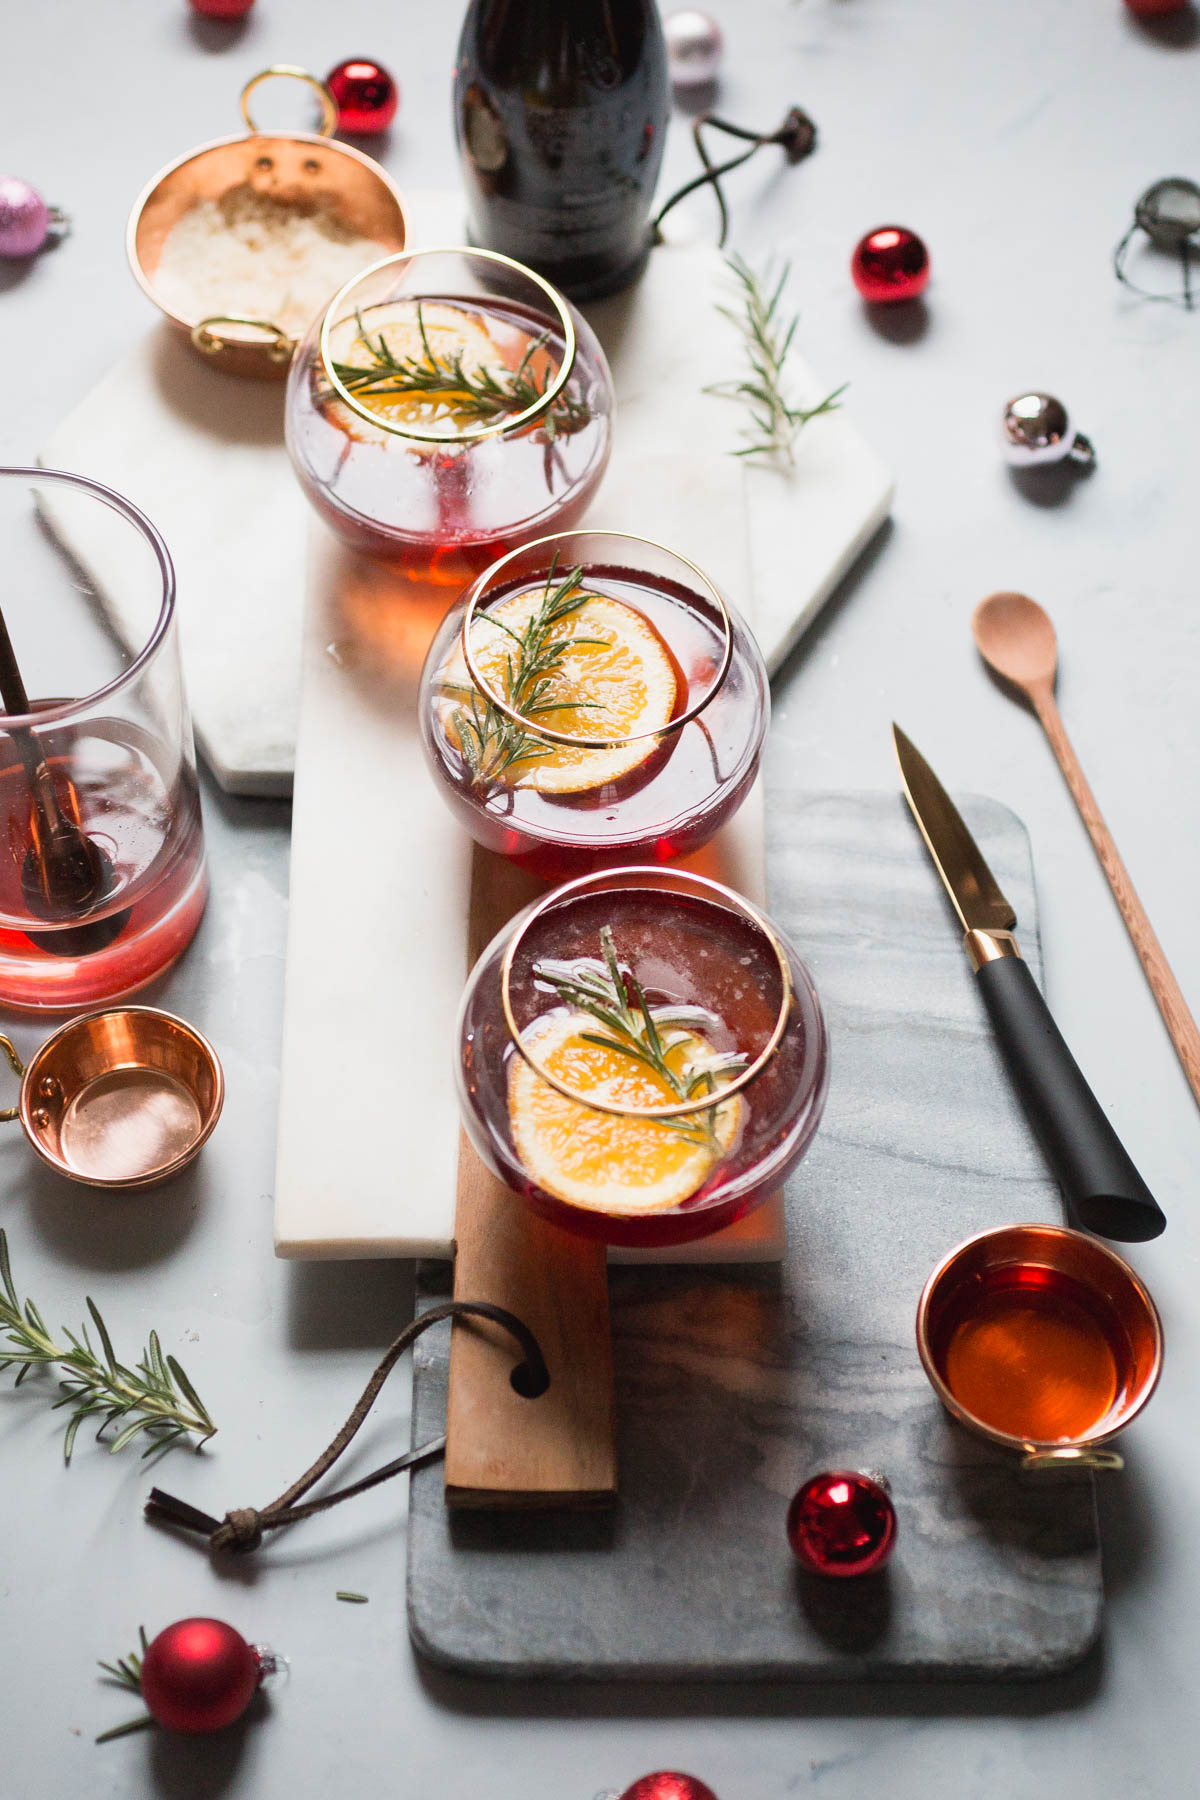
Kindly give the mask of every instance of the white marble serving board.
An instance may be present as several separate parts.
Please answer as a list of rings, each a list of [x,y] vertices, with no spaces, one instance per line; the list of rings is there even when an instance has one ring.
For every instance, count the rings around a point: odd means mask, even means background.
[[[453,1249],[459,1117],[453,1081],[456,1015],[465,977],[472,845],[434,787],[420,750],[413,709],[416,664],[405,664],[401,642],[391,678],[380,672],[413,600],[391,588],[388,574],[348,556],[322,527],[314,525],[293,835],[275,1206],[276,1253],[292,1259],[451,1255]],[[714,460],[650,454],[623,457],[592,517],[604,525],[683,542],[735,601],[747,599],[747,513],[738,476]],[[760,901],[765,897],[762,795],[759,786],[703,858],[737,888]],[[670,1261],[772,1261],[782,1253],[782,1211],[771,1204],[727,1232],[689,1246]],[[372,621],[390,620],[385,638],[371,637]],[[657,1253],[628,1253],[637,1260],[664,1258]]]
[[[283,384],[235,378],[206,365],[169,327],[153,327],[74,409],[40,450],[40,463],[97,476],[139,504],[162,530],[176,562],[185,674],[199,749],[222,788],[242,794],[285,795],[292,787],[298,714],[307,510],[282,447]],[[589,309],[612,362],[618,398],[617,462],[631,452],[706,454],[732,483],[740,466],[723,454],[737,440],[740,408],[702,393],[703,385],[740,372],[738,336],[715,308],[730,279],[717,250],[688,240],[689,224],[672,217],[673,241],[655,251],[638,287]],[[754,468],[747,477],[760,643],[773,671],[886,516],[894,487],[889,473],[843,412],[814,421],[800,439],[795,469]],[[405,196],[414,246],[460,242],[463,234],[461,201],[454,193],[416,191]],[[122,601],[121,567],[98,555],[81,510],[68,546],[102,590],[113,626],[128,641],[142,640]],[[810,402],[828,389],[794,356],[791,373],[797,397]],[[592,517],[606,510],[603,489]]]

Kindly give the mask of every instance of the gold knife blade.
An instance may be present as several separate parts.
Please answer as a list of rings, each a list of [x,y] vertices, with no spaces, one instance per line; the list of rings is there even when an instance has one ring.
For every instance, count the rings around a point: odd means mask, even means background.
[[[893,739],[907,801],[941,878],[962,923],[964,933],[1009,933],[1017,922],[1015,914],[957,810],[937,778],[905,733],[893,722]]]

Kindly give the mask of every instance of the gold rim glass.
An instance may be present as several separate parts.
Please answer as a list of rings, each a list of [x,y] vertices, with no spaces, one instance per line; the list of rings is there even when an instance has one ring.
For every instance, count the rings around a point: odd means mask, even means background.
[[[574,367],[578,339],[568,305],[558,291],[533,271],[497,252],[464,247],[439,247],[395,254],[370,265],[345,284],[332,299],[322,320],[318,344],[323,376],[341,401],[372,427],[411,442],[444,446],[467,445],[483,438],[515,434],[542,418],[565,388]],[[562,341],[561,358],[553,379],[536,401],[521,412],[455,431],[423,431],[388,419],[363,404],[338,377],[331,351],[331,334],[348,318],[405,299],[435,298],[459,302],[500,298],[516,301],[543,320]],[[446,271],[444,284],[439,287],[439,269]]]
[[[788,1024],[794,992],[789,958],[772,925],[758,909],[725,885],[684,870],[648,865],[599,872],[576,879],[554,890],[525,914],[506,946],[500,970],[501,1003],[506,1026],[515,1048],[525,1063],[561,1096],[593,1110],[620,1117],[657,1119],[685,1117],[714,1109],[751,1084],[759,1076],[775,1054]],[[765,1044],[748,1066],[712,1092],[692,1100],[651,1107],[636,1107],[604,1101],[568,1086],[546,1070],[530,1050],[516,1018],[512,1003],[511,984],[514,962],[532,927],[546,914],[580,896],[607,887],[665,886],[674,883],[681,891],[725,907],[747,921],[769,945],[780,974],[780,1002],[773,1028]]]
[[[721,688],[729,672],[733,654],[733,625],[728,605],[719,590],[695,564],[661,544],[628,534],[584,529],[546,537],[515,549],[486,570],[470,588],[460,634],[465,663],[475,686],[502,715],[545,742],[581,750],[606,750],[675,734],[704,711]],[[673,565],[673,574],[711,604],[721,620],[722,655],[711,681],[694,704],[662,725],[623,736],[590,739],[559,732],[518,712],[479,670],[471,645],[471,628],[486,599],[495,589],[505,589],[519,568],[530,563],[538,572],[529,579],[554,579],[554,572],[572,569],[576,551],[584,568],[582,585],[586,590],[589,565],[596,565],[599,556],[607,559],[598,569],[620,565],[623,554],[630,568],[644,568],[648,553]]]

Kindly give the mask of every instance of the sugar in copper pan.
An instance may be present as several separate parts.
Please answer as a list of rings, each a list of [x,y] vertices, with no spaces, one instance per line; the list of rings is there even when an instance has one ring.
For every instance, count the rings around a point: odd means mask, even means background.
[[[83,1014],[63,1025],[40,1047],[24,1070],[12,1043],[0,1033],[0,1048],[22,1080],[18,1105],[0,1113],[0,1119],[19,1119],[32,1147],[47,1165],[70,1179],[96,1187],[121,1190],[153,1187],[175,1176],[195,1158],[217,1123],[224,1097],[223,1073],[214,1049],[198,1031],[179,1018],[153,1007],[123,1006]]]
[[[156,286],[156,273],[167,235],[189,209],[204,201],[216,201],[242,185],[301,210],[322,206],[333,211],[345,226],[383,246],[381,254],[404,250],[408,231],[401,199],[380,165],[360,151],[332,139],[338,107],[326,86],[305,70],[289,65],[274,65],[251,78],[241,92],[241,110],[248,132],[200,146],[160,170],[135,202],[127,225],[126,248],[132,271],[142,289],[200,353],[226,372],[274,380],[286,375],[296,341],[277,321],[236,311],[187,317],[164,299]],[[275,76],[295,77],[319,93],[323,113],[320,129],[314,133],[265,134],[256,128],[248,106],[252,92],[262,81]]]

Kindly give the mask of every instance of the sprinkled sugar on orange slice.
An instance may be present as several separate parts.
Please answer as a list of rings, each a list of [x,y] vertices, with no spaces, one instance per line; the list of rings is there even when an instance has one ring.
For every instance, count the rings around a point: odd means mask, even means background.
[[[561,1095],[519,1056],[514,1056],[509,1073],[509,1112],[515,1148],[529,1176],[545,1191],[576,1206],[604,1213],[627,1216],[659,1212],[680,1204],[698,1189],[734,1141],[741,1122],[743,1101],[736,1093],[710,1113],[692,1115],[691,1124],[702,1131],[705,1119],[712,1119],[716,1146],[695,1140],[664,1121],[602,1113]],[[549,1020],[529,1046],[544,1069],[579,1092],[631,1106],[649,1107],[669,1103],[677,1097],[665,1079],[653,1070],[588,1039],[601,1029],[587,1014],[573,1013]],[[701,1034],[689,1032],[667,1053],[668,1064],[675,1072],[701,1068],[716,1055]]]
[[[661,740],[655,735],[672,719],[678,697],[674,663],[661,637],[641,614],[621,601],[596,593],[552,627],[548,641],[563,645],[538,700],[539,707],[554,707],[537,718],[556,732],[584,739],[635,737],[636,741],[598,750],[555,744],[511,764],[498,778],[510,785],[533,788],[545,794],[573,794],[621,780],[654,754]],[[507,699],[511,699],[510,670],[515,647],[511,633],[521,634],[544,600],[543,586],[513,594],[477,616],[471,644],[476,665],[490,687]],[[443,682],[465,688],[470,680],[459,643],[443,671]],[[451,702],[446,709],[447,728],[453,734],[453,717],[459,702]],[[535,733],[537,719],[526,727]]]

